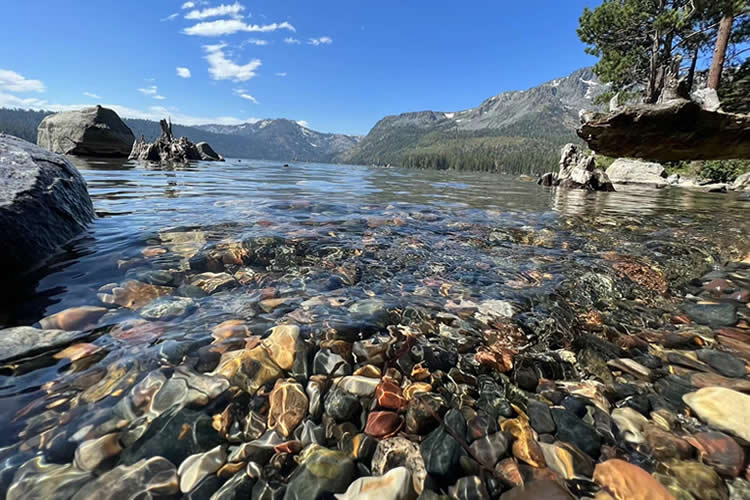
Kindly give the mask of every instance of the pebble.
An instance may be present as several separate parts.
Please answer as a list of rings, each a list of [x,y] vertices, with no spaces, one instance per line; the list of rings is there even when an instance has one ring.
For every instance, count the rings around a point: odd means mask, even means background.
[[[107,434],[97,439],[86,441],[80,444],[76,450],[74,462],[77,467],[82,470],[91,472],[98,468],[103,462],[116,456],[122,451],[122,447],[119,441],[118,434]]]
[[[500,496],[500,500],[574,500],[574,497],[564,488],[556,482],[551,480],[536,480],[522,486],[517,486],[506,492]],[[606,500],[606,496],[605,498],[601,500]]]
[[[227,273],[216,273],[206,272],[194,276],[189,285],[199,288],[209,295],[237,287],[239,284],[233,277]]]
[[[0,338],[2,338],[0,345],[0,363],[4,363],[12,360],[18,358],[49,350],[58,349],[79,339],[85,335],[81,332],[76,331],[54,330],[42,330],[24,326],[0,330]]]
[[[750,442],[750,421],[747,417],[750,413],[750,396],[736,391],[720,387],[707,387],[683,396],[684,402],[696,413],[699,418],[717,429],[722,430],[739,437]]]
[[[210,500],[226,500],[247,499],[251,497],[252,491],[256,481],[248,475],[244,470],[242,470],[234,475],[228,480],[211,496]]]
[[[393,438],[384,439],[379,442],[373,455],[371,465],[372,473],[376,475],[382,475],[393,468],[402,466],[407,468],[411,473],[414,490],[417,494],[421,494],[424,490],[427,477],[427,473],[424,460],[417,444],[402,437],[391,437]]]
[[[354,462],[345,454],[341,452],[327,449],[314,445],[302,453],[300,457],[301,463],[289,480],[283,500],[305,500],[316,499],[323,493],[344,493],[351,484],[355,471]]]
[[[6,500],[46,499],[57,498],[70,498],[87,483],[93,478],[91,473],[77,469],[73,464],[58,465],[45,463],[42,457],[37,456],[23,463],[16,471],[11,485],[6,494]]]
[[[204,453],[195,454],[188,457],[182,462],[178,469],[180,492],[187,493],[191,491],[207,476],[216,472],[223,466],[227,459],[226,446],[220,445]]]
[[[570,412],[562,408],[554,407],[550,409],[557,428],[556,436],[559,440],[571,443],[595,459],[598,459],[600,454],[601,438],[594,428],[586,424],[580,419]]]
[[[726,352],[710,349],[702,349],[697,352],[698,359],[709,365],[720,374],[727,377],[736,378],[743,377],[748,374],[745,363],[736,357]]]
[[[548,405],[545,404],[536,400],[530,399],[527,406],[527,412],[530,422],[530,424],[535,431],[541,434],[549,433],[550,434],[554,433],[556,426]]]
[[[303,387],[292,379],[283,380],[278,379],[269,397],[268,429],[276,430],[286,437],[290,436],[294,430],[302,421],[306,416],[309,404],[309,401],[304,391]]]
[[[632,499],[649,500],[674,500],[672,495],[655,479],[649,473],[637,466],[619,459],[611,459],[596,465],[593,477],[594,481],[612,495],[617,500],[628,500]]]
[[[724,433],[710,431],[712,432],[702,432],[686,438],[689,443],[697,449],[699,457],[702,462],[714,468],[720,475],[732,478],[738,477],[742,472],[745,465],[745,452],[734,439]]]
[[[510,442],[507,435],[502,432],[496,432],[496,433],[484,436],[471,443],[470,448],[473,458],[482,465],[492,470],[496,464],[507,452],[510,447]]]
[[[273,361],[265,347],[259,346],[252,349],[245,349],[224,353],[217,367],[212,374],[225,377],[234,385],[253,395],[264,385],[281,377],[283,373],[278,364]]]
[[[682,304],[682,310],[693,320],[697,323],[713,327],[734,326],[738,320],[736,307],[732,304],[727,303],[715,304],[697,304],[686,302]]]
[[[452,499],[459,500],[491,500],[485,486],[479,476],[464,476],[459,479],[453,487],[449,488],[450,496]]]
[[[327,349],[321,349],[316,354],[313,361],[313,373],[317,374],[333,376],[342,376],[351,375],[352,371],[351,365],[339,355],[334,353]]]
[[[297,353],[300,336],[300,330],[298,326],[294,325],[280,325],[271,329],[271,333],[263,342],[267,349],[272,360],[283,370],[289,371],[293,368]]]
[[[197,304],[191,298],[171,296],[158,298],[142,308],[138,312],[142,318],[154,321],[167,321],[182,317],[192,312],[197,308]]]
[[[407,406],[407,402],[404,397],[400,386],[388,379],[384,379],[376,386],[375,396],[379,406],[385,408],[396,410],[399,410]]]
[[[612,411],[611,416],[623,438],[628,442],[634,444],[640,444],[646,441],[644,431],[649,422],[647,418],[640,413],[628,407],[618,408]]]
[[[392,411],[374,411],[369,413],[364,433],[375,438],[385,438],[393,436],[403,427],[404,423],[403,417]]]
[[[139,309],[160,297],[170,295],[174,289],[170,287],[152,285],[135,280],[131,280],[124,283],[109,290],[109,293],[100,293],[96,296],[105,304],[112,304],[121,306],[133,310]]]
[[[668,474],[675,479],[677,483],[683,490],[691,495],[698,500],[727,500],[728,496],[728,491],[726,486],[720,477],[711,467],[697,462],[677,461],[673,461],[665,465],[667,469]]]
[[[102,316],[103,316],[110,310],[106,308],[93,306],[83,306],[79,307],[69,308],[42,319],[39,322],[43,329],[52,330],[63,330],[67,331],[86,330],[94,327]]]
[[[416,498],[414,490],[410,471],[404,467],[397,467],[392,469],[382,476],[375,476],[363,477],[356,480],[348,487],[345,493],[335,495],[337,500],[412,500]]]
[[[426,470],[430,474],[441,476],[452,475],[455,471],[459,459],[463,451],[458,441],[444,428],[440,427],[429,434],[420,447]],[[466,432],[466,422],[462,414],[458,410],[452,409],[445,414],[444,423],[459,437],[465,440]]]
[[[379,382],[377,378],[366,377],[364,376],[353,375],[338,378],[333,381],[334,386],[356,396],[373,396],[376,392]]]
[[[328,393],[325,398],[325,407],[326,413],[332,417],[338,422],[351,421],[358,417],[361,411],[361,405],[357,397],[341,389],[334,387]]]
[[[116,500],[124,498],[149,498],[157,496],[166,496],[179,494],[178,477],[175,465],[162,457],[157,456],[142,460],[129,466],[121,465],[101,475],[95,480],[88,483],[75,494],[71,500]]]

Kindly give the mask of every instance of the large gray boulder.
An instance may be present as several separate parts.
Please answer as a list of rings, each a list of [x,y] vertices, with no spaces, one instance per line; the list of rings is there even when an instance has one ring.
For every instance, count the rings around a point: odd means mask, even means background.
[[[621,158],[616,160],[612,164],[606,171],[607,176],[614,184],[644,184],[656,186],[664,186],[668,184],[667,178],[667,174],[663,166],[657,163],[652,163],[634,159]]]
[[[63,112],[45,117],[38,128],[37,145],[56,153],[82,156],[127,157],[131,151],[135,138],[131,130],[113,110],[97,106],[74,111]]]
[[[92,204],[83,177],[64,157],[44,150],[30,143],[12,136],[0,134],[0,242],[0,274],[3,280],[29,270],[43,262],[59,247],[81,232],[95,216]]]

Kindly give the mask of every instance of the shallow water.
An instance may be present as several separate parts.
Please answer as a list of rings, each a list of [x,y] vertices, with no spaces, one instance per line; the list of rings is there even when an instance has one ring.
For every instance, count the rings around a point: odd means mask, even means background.
[[[509,301],[521,310],[533,308],[569,281],[607,265],[606,251],[652,259],[664,264],[666,278],[678,284],[706,269],[668,269],[672,253],[698,251],[705,266],[747,249],[750,203],[730,194],[709,194],[676,189],[660,190],[629,188],[617,193],[590,193],[549,189],[500,175],[373,168],[345,165],[295,164],[286,169],[276,163],[248,160],[193,164],[175,169],[131,162],[73,159],[87,181],[98,218],[84,234],[19,287],[15,302],[1,307],[0,319],[6,326],[33,325],[46,316],[74,306],[100,305],[100,287],[132,280],[154,280],[154,270],[166,271],[168,287],[188,283],[201,269],[195,257],[229,250],[254,253],[239,264],[226,262],[226,271],[239,279],[238,287],[195,299],[195,308],[183,316],[159,321],[155,331],[140,336],[112,335],[112,326],[139,318],[139,311],[114,306],[86,339],[102,349],[81,365],[45,356],[15,364],[0,372],[0,423],[10,430],[0,437],[2,445],[14,444],[50,426],[28,421],[51,407],[63,414],[74,409],[111,407],[120,395],[152,369],[178,363],[212,341],[211,330],[224,320],[245,320],[255,335],[278,323],[299,323],[313,332],[361,320],[351,305],[374,297],[402,315],[402,320],[469,301],[476,303],[497,299]],[[87,387],[75,383],[93,372],[94,380],[119,368],[127,377],[116,378],[105,396],[78,398]],[[263,297],[288,298],[284,304],[268,310],[258,306]],[[68,424],[76,428],[87,420],[78,411]],[[174,361],[164,345],[181,353]]]

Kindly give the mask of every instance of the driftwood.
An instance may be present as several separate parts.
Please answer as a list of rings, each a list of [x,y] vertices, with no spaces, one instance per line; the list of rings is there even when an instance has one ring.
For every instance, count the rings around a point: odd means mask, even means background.
[[[143,136],[133,144],[129,159],[134,159],[158,162],[170,162],[185,163],[189,161],[223,161],[223,158],[219,155],[205,142],[195,144],[184,137],[177,139],[173,136],[171,120],[160,120],[161,134],[157,140],[152,143],[147,142]]]

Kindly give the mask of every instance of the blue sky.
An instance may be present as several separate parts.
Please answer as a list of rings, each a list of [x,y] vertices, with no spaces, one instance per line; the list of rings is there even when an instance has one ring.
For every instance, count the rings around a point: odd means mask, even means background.
[[[444,0],[312,1],[289,0],[195,0],[191,2],[167,0],[53,0],[37,2],[4,1],[3,28],[0,32],[0,106],[60,110],[96,104],[112,106],[124,116],[157,119],[169,113],[178,123],[236,123],[264,118],[286,118],[302,121],[319,131],[365,134],[384,115],[429,109],[449,112],[469,108],[502,91],[528,88],[594,63],[574,33],[582,8],[597,6],[601,0],[490,0],[457,2]]]

